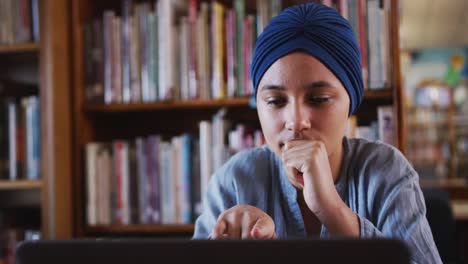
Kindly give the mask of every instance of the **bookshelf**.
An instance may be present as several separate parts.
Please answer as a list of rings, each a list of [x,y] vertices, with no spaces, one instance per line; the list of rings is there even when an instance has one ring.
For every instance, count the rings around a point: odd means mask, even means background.
[[[79,237],[118,236],[164,236],[168,235],[179,236],[190,236],[193,231],[193,224],[131,224],[87,225],[87,174],[85,146],[92,142],[111,142],[117,139],[132,140],[136,138],[157,133],[167,140],[173,136],[186,132],[196,135],[199,131],[199,120],[210,120],[222,106],[227,108],[227,118],[235,123],[246,123],[258,128],[259,124],[256,110],[250,106],[250,98],[245,96],[223,99],[172,100],[160,102],[136,102],[122,103],[121,101],[104,103],[104,99],[100,98],[97,102],[89,99],[89,77],[92,71],[104,75],[103,67],[89,71],[90,61],[86,59],[93,54],[86,47],[94,47],[94,42],[89,43],[89,23],[94,23],[98,17],[102,19],[105,10],[114,10],[114,16],[119,17],[125,12],[121,1],[71,0],[72,19],[73,67],[73,91],[71,95],[73,108],[72,126],[75,131],[72,135],[73,149],[73,172],[74,236]],[[403,153],[405,140],[402,132],[404,128],[404,116],[402,112],[403,98],[399,64],[398,1],[389,1],[390,14],[388,22],[389,28],[389,42],[393,48],[389,52],[392,64],[389,84],[377,90],[366,90],[363,103],[357,114],[359,124],[368,125],[377,118],[377,107],[384,105],[393,105],[395,123],[396,145]],[[245,1],[245,12],[249,15],[256,7],[256,1]],[[280,2],[284,7],[305,2],[284,0]],[[223,5],[235,7],[235,1],[220,1]],[[183,12],[175,12],[175,19],[180,19]],[[201,0],[193,2],[210,2]],[[100,78],[101,84],[106,82]],[[201,6],[196,11],[201,12]],[[273,5],[273,1],[266,1]],[[100,87],[100,91],[106,88]]]
[[[72,234],[71,202],[70,197],[71,187],[70,183],[71,177],[70,155],[71,151],[70,109],[70,102],[63,98],[69,98],[70,85],[69,74],[69,24],[67,12],[69,5],[67,1],[45,0],[18,1],[14,0],[15,4],[37,3],[38,33],[37,37],[32,37],[34,41],[19,43],[10,42],[0,45],[0,53],[2,90],[1,97],[20,97],[32,95],[37,96],[40,136],[36,140],[40,142],[40,169],[33,169],[38,175],[38,179],[26,179],[22,173],[16,180],[5,178],[0,179],[0,213],[7,226],[0,226],[0,231],[32,229],[40,232],[42,239],[66,239],[71,238]],[[18,90],[12,83],[35,88],[22,91]]]

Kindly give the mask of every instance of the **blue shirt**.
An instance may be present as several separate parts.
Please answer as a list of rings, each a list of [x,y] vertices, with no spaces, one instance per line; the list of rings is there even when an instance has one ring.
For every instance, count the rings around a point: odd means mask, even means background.
[[[360,226],[360,238],[385,237],[396,238],[406,241],[412,253],[413,263],[442,263],[426,218],[425,202],[420,188],[418,175],[403,155],[394,147],[378,142],[372,142],[362,139],[349,139],[345,137],[343,141],[343,158],[339,177],[335,186],[343,201],[358,215]],[[236,205],[245,204],[258,207],[272,217],[278,238],[307,237],[306,231],[300,208],[297,202],[297,190],[287,179],[281,160],[267,145],[238,153],[222,166],[211,178],[204,201],[204,211],[196,220],[194,238],[209,238],[219,215],[226,210]],[[322,225],[320,238],[326,238],[330,236],[326,228]]]

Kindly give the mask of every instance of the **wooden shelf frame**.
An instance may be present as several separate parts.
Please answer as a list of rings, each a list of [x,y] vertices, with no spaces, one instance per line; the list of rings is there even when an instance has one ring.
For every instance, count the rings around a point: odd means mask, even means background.
[[[0,54],[9,53],[15,53],[34,52],[39,52],[40,50],[40,44],[38,43],[26,43],[22,44],[18,44],[4,45],[0,45]]]
[[[85,104],[83,108],[84,112],[120,112],[143,111],[162,110],[185,109],[187,110],[192,109],[206,109],[210,108],[233,107],[248,107],[250,98],[231,98],[233,99],[215,100],[203,100],[162,102],[146,103],[113,104]]]
[[[141,103],[124,103],[102,104],[98,103],[94,104],[90,103],[85,103],[83,107],[83,111],[88,113],[99,112],[121,112],[144,111],[173,110],[181,109],[180,110],[217,108],[226,107],[250,107],[250,97],[241,97],[239,98],[235,98],[212,100],[198,100],[176,101],[161,102]],[[372,100],[392,100],[392,90],[383,90],[379,91],[365,91],[365,100],[369,101]]]
[[[0,191],[9,190],[18,190],[37,189],[41,189],[43,185],[43,184],[42,180],[17,180],[13,181],[9,180],[0,180]]]

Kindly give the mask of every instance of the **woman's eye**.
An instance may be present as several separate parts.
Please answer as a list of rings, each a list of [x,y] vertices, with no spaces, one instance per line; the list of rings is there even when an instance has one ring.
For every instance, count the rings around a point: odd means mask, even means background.
[[[278,107],[284,104],[285,102],[285,100],[280,98],[270,98],[266,100],[267,105],[269,106]]]
[[[330,99],[329,97],[321,96],[314,96],[309,98],[309,102],[312,104],[319,104],[324,103],[329,101]]]

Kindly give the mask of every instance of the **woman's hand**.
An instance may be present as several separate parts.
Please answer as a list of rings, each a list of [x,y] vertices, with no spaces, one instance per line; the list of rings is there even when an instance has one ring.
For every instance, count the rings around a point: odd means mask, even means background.
[[[247,239],[269,239],[276,238],[275,225],[272,218],[267,214],[258,208],[248,205],[237,205],[227,210],[220,215],[213,229],[211,238],[214,239],[234,238]]]
[[[283,147],[283,152],[282,159],[285,166],[289,170],[288,177],[291,183],[298,188],[303,190],[304,199],[311,211],[318,216],[326,209],[337,206],[337,198],[341,201],[335,187],[327,152],[324,142],[313,140],[294,140],[286,143]]]
[[[325,145],[322,141],[312,140],[294,140],[286,143],[283,147],[282,159],[285,166],[289,172],[287,174],[290,181],[293,185],[302,190],[305,201],[308,207],[327,228],[333,234],[355,236],[359,236],[359,222],[357,216],[343,201],[336,190]]]

